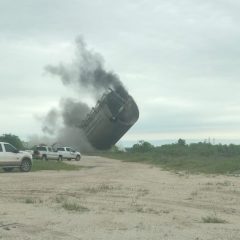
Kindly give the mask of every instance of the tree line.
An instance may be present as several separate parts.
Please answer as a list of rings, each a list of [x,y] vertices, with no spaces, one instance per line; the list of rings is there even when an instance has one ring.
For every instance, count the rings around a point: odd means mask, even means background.
[[[14,147],[20,150],[23,150],[24,148],[24,143],[18,136],[11,134],[4,134],[0,136],[0,142],[4,142],[12,144]]]
[[[205,142],[202,142],[186,144],[186,142],[184,139],[180,139],[175,143],[162,145],[160,146],[155,146],[148,142],[143,140],[135,144],[131,147],[126,149],[127,152],[132,153],[153,153],[172,156],[183,156],[192,155],[208,157],[209,156],[222,156],[227,157],[227,156],[231,157],[238,156],[240,155],[240,145],[230,144],[229,145],[225,144],[213,144]]]
[[[160,146],[155,146],[150,143],[146,141],[142,140],[138,142],[131,147],[126,149],[126,153],[142,153],[142,154],[146,153],[150,154],[163,155],[171,157],[192,156],[198,156],[207,157],[214,156],[233,157],[240,156],[240,145],[232,144],[213,144],[205,142],[191,143],[187,144],[185,140],[180,138],[176,143],[162,145]],[[0,137],[0,142],[6,142],[11,144],[18,149],[24,150],[26,145],[24,141],[23,141],[17,136],[13,134],[2,134]],[[118,147],[114,146],[111,150],[113,152],[123,152]]]

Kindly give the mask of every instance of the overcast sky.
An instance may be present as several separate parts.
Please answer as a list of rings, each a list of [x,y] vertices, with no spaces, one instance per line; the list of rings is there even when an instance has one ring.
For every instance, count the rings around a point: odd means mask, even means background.
[[[140,118],[138,122],[124,138],[124,141],[136,141],[142,139],[150,141],[181,138],[202,140],[209,137],[217,139],[236,141],[240,138],[240,27],[240,0],[124,0],[120,1],[106,0],[50,0],[0,0],[0,134],[7,133],[13,133],[25,139],[33,133],[41,134],[41,123],[36,119],[42,116],[51,108],[57,106],[59,101],[62,97],[74,95],[74,91],[63,86],[59,80],[50,76],[44,72],[44,67],[49,64],[55,65],[61,62],[70,62],[74,54],[74,41],[77,36],[82,35],[87,43],[88,47],[101,54],[105,60],[106,68],[117,73],[140,107]],[[82,92],[83,98],[88,96]]]

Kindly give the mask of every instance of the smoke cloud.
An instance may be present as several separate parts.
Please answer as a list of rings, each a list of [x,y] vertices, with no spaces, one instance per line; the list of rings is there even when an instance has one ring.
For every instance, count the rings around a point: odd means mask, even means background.
[[[111,88],[115,90],[120,87],[123,88],[123,85],[118,76],[114,73],[110,71],[106,71],[104,67],[104,61],[100,54],[88,49],[85,43],[81,37],[76,38],[76,53],[74,58],[71,64],[65,64],[61,63],[56,66],[48,65],[44,68],[48,72],[59,77],[64,85],[72,87],[77,90],[85,88],[90,94],[94,94],[96,98],[97,97],[108,89]]]
[[[62,102],[62,115],[63,121],[65,126],[74,127],[79,126],[79,123],[85,118],[87,114],[90,110],[89,106],[87,104],[80,102],[75,101],[77,100],[71,99],[64,99]]]
[[[110,88],[117,91],[123,95],[127,92],[119,78],[114,72],[107,71],[104,66],[104,59],[100,54],[88,49],[86,44],[81,37],[78,37],[75,42],[76,46],[76,50],[74,58],[70,64],[60,63],[57,66],[47,65],[44,70],[54,76],[59,77],[61,81],[66,87],[71,88],[79,92],[83,90],[92,98],[96,101],[102,93]],[[72,146],[82,151],[91,151],[92,147],[88,142],[82,131],[79,127],[80,123],[87,115],[90,111],[91,108],[85,103],[81,101],[81,95],[76,99],[70,98],[65,98],[60,101],[58,109],[55,108],[50,110],[46,115],[42,122],[42,128],[43,132],[51,136],[55,136],[56,140],[59,144]]]
[[[59,118],[60,116],[58,110],[54,109],[51,109],[48,113],[44,118],[43,120],[43,124],[42,131],[45,133],[52,135],[55,133],[58,123]]]

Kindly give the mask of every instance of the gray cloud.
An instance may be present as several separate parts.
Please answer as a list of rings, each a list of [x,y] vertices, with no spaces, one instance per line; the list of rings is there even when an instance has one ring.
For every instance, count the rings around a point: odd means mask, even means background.
[[[37,112],[39,108],[43,112],[51,106],[57,106],[59,98],[65,94],[62,86],[48,76],[42,76],[42,67],[49,62],[53,66],[52,70],[60,70],[62,65],[53,65],[60,59],[71,58],[72,54],[68,47],[61,47],[69,44],[77,34],[82,33],[92,47],[99,50],[107,60],[104,64],[109,69],[114,69],[119,75],[140,106],[141,114],[140,120],[129,133],[129,135],[143,131],[151,133],[158,132],[160,137],[162,132],[169,131],[182,131],[218,128],[219,132],[234,129],[239,132],[238,119],[240,115],[240,109],[235,107],[240,104],[239,95],[239,51],[240,32],[239,28],[240,18],[240,3],[236,0],[206,1],[178,0],[127,1],[123,0],[120,4],[110,0],[98,1],[36,1],[20,1],[2,0],[0,4],[1,13],[0,18],[0,49],[1,53],[0,80],[2,84],[0,90],[1,99],[0,105],[6,115],[0,121],[3,130],[13,130],[24,135],[23,130],[19,131],[19,126],[33,125],[30,118],[18,123],[18,128],[9,127],[11,120],[6,124],[6,116],[9,111],[9,98],[12,105],[16,106],[14,112],[19,120],[22,112],[17,107],[18,100],[24,98],[29,100],[31,106],[25,110],[26,117]],[[78,89],[79,93],[84,95],[84,91]],[[165,100],[159,103],[159,97]],[[100,56],[98,61],[103,64]],[[32,129],[26,127],[29,133]]]

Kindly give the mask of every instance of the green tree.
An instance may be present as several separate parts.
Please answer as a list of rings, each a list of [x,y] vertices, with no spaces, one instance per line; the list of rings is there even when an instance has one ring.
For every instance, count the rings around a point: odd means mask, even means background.
[[[110,152],[115,152],[115,153],[119,152],[123,152],[117,147],[119,146],[113,145],[110,150]]]
[[[186,145],[186,141],[185,140],[180,138],[178,141],[178,145],[185,146]]]
[[[154,146],[150,143],[142,140],[140,141],[136,144],[133,145],[132,150],[134,152],[148,152],[153,150],[154,148]]]
[[[0,136],[0,142],[6,142],[11,144],[18,149],[23,149],[23,143],[18,136],[10,134],[4,134]]]

